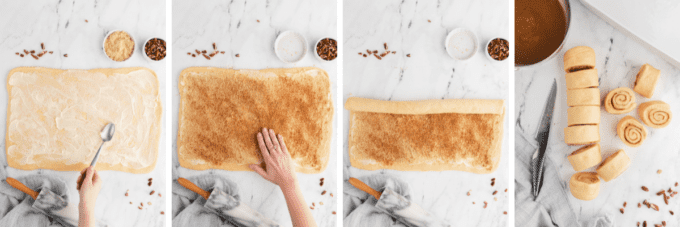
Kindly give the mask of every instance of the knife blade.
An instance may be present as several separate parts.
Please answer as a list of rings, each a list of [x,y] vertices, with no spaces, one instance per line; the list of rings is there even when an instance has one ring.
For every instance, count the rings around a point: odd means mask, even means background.
[[[546,101],[545,107],[537,130],[536,139],[539,145],[532,157],[532,192],[535,201],[539,193],[542,186],[543,179],[545,152],[547,148],[548,141],[553,114],[556,97],[556,80],[554,80],[547,100]]]

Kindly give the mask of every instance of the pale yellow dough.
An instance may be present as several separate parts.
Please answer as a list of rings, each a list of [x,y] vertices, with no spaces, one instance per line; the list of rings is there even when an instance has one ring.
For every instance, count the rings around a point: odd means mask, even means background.
[[[160,132],[162,108],[156,74],[151,70],[144,68],[101,69],[87,70],[63,70],[43,68],[22,67],[11,70],[7,80],[9,99],[7,122],[6,147],[8,165],[21,170],[46,169],[65,171],[79,171],[89,166],[101,142],[100,131],[109,122],[115,123],[116,129],[113,139],[104,145],[96,166],[97,170],[114,170],[135,173],[147,173],[154,169],[157,159]]]
[[[648,64],[644,64],[640,69],[637,75],[634,87],[634,90],[641,95],[648,98],[652,97],[658,80],[660,75],[660,70],[657,69]]]
[[[600,123],[600,106],[575,106],[568,109],[568,126],[579,125],[596,125]]]
[[[566,81],[566,85],[568,90],[587,88],[595,88],[599,86],[599,81],[597,69],[589,69],[568,73],[565,75]]]
[[[587,69],[591,69],[595,68],[596,60],[595,53],[593,49],[587,46],[577,46],[565,52],[564,57],[564,68],[565,72],[575,72],[581,70]]]
[[[651,101],[640,104],[638,110],[638,114],[644,124],[653,128],[663,128],[669,125],[671,121],[672,117],[672,113],[670,109],[670,105],[662,101]]]
[[[575,171],[582,171],[589,168],[599,164],[602,160],[600,149],[600,143],[595,143],[597,144],[588,145],[581,148],[575,151],[567,157]]]
[[[633,110],[636,106],[636,100],[634,92],[630,88],[624,87],[619,87],[609,92],[605,98],[604,101],[605,110],[609,113],[614,114],[622,114],[627,113]]]
[[[626,116],[620,120],[616,127],[617,133],[620,139],[627,145],[633,147],[639,147],[646,138],[647,134],[646,128],[638,121],[634,118],[630,116]]]
[[[569,107],[578,106],[600,106],[600,93],[599,88],[585,88],[583,89],[576,89],[567,91],[567,103]]]
[[[599,129],[599,125],[578,125],[576,126],[570,126],[564,129],[565,138],[565,142],[569,145],[583,145],[595,143],[600,141]]]
[[[572,175],[569,182],[571,194],[578,199],[587,201],[595,199],[598,195],[600,190],[600,180],[597,174],[592,172],[579,172]]]
[[[596,170],[598,175],[606,182],[610,181],[614,179],[624,172],[630,165],[631,161],[629,157],[624,150],[620,149],[615,153],[605,159],[600,166]]]

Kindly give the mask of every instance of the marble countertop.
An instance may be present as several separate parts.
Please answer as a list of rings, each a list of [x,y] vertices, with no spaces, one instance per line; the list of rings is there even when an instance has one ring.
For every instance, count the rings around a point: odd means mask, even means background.
[[[481,45],[496,37],[508,38],[508,2],[499,0],[493,3],[474,1],[376,1],[344,0],[344,67],[343,101],[350,97],[360,97],[393,101],[436,99],[508,99],[508,61],[494,62],[485,56],[482,48],[468,61],[457,61],[447,55],[443,44],[448,33],[455,28],[464,27],[476,33]],[[509,193],[504,192],[510,182],[508,172],[508,120],[506,115],[501,163],[497,171],[491,174],[480,175],[456,171],[430,172],[417,172],[386,170],[374,171],[361,170],[350,166],[346,142],[343,147],[344,179],[381,172],[390,173],[409,183],[413,201],[435,215],[459,226],[507,226],[508,218],[502,213],[509,209]],[[356,53],[368,50],[384,50],[383,43],[398,53],[386,55],[381,61],[372,56],[365,58]],[[344,126],[343,139],[347,142],[349,123],[349,111],[344,110]],[[495,187],[490,186],[491,178],[497,178]],[[497,202],[491,193],[498,189]],[[483,201],[489,202],[487,209],[483,208]],[[465,194],[472,190],[471,197]]]
[[[578,1],[571,1],[572,18],[570,31],[563,49],[555,58],[536,66],[524,68],[516,72],[515,81],[515,125],[517,132],[527,135],[535,135],[542,111],[553,80],[557,80],[558,89],[549,142],[552,151],[547,155],[556,165],[564,187],[568,191],[568,180],[575,172],[566,157],[579,147],[565,145],[563,129],[566,125],[567,116],[566,91],[562,59],[564,52],[573,47],[583,45],[592,47],[596,51],[598,72],[600,79],[600,94],[603,99],[609,91],[619,87],[632,87],[641,64],[648,63],[661,70],[661,75],[654,96],[650,99],[636,94],[637,104],[653,100],[661,100],[669,104],[676,116],[680,111],[680,70],[611,26],[589,11]],[[653,223],[659,223],[663,220],[667,221],[668,226],[680,226],[680,203],[677,198],[670,199],[670,205],[665,205],[662,198],[653,194],[662,189],[667,189],[680,179],[680,170],[677,166],[677,162],[680,158],[680,141],[677,136],[680,132],[680,120],[674,119],[668,127],[661,129],[647,127],[648,135],[642,146],[635,148],[624,145],[616,134],[616,123],[626,115],[638,118],[636,109],[629,113],[621,115],[608,114],[602,106],[600,133],[602,152],[605,157],[623,148],[632,159],[631,166],[618,178],[609,182],[602,181],[600,195],[593,201],[580,201],[570,196],[571,206],[582,221],[606,214],[613,215],[617,226],[633,226],[636,222],[646,220]],[[637,204],[646,199],[660,206],[661,213],[645,208],[636,208]],[[619,210],[625,201],[629,204],[622,215]],[[647,186],[651,192],[642,192],[641,186]],[[677,215],[671,216],[667,210],[673,210]],[[660,168],[662,173],[656,174]],[[593,167],[587,171],[594,171]]]
[[[313,46],[318,39],[325,37],[336,38],[337,29],[336,0],[313,0],[283,1],[278,0],[266,1],[222,1],[218,0],[204,1],[199,4],[189,1],[174,0],[173,5],[173,43],[172,96],[173,104],[172,135],[173,179],[205,173],[209,171],[194,171],[179,167],[176,153],[177,143],[178,110],[180,98],[177,86],[180,72],[187,67],[204,66],[239,69],[287,68],[312,66],[321,68],[328,72],[330,78],[333,102],[336,102],[337,91],[336,77],[337,61],[323,62],[314,56]],[[242,201],[254,209],[283,226],[292,226],[283,195],[277,186],[265,180],[254,172],[232,172],[220,170],[208,170],[227,176],[238,184]],[[337,208],[336,197],[330,197],[329,193],[338,194],[336,181],[337,169],[337,131],[333,131],[329,164],[322,174],[297,174],[307,203],[315,202],[316,206],[312,213],[319,226],[335,226],[337,217],[331,213]],[[273,47],[277,35],[286,30],[295,31],[303,35],[310,45],[306,56],[299,62],[292,64],[282,62],[275,55]],[[224,55],[220,54],[209,60],[201,56],[194,58],[185,54],[195,50],[212,49],[212,43],[216,43],[218,50],[226,51]],[[337,112],[341,106],[335,103],[336,112],[333,129],[337,128]],[[323,187],[318,186],[320,178],[325,178],[325,183]],[[322,196],[323,189],[329,192]]]
[[[86,1],[77,2],[73,0],[51,1],[3,1],[0,11],[0,68],[0,81],[6,81],[8,72],[15,67],[32,66],[65,69],[121,68],[128,67],[144,67],[152,69],[158,76],[161,97],[165,97],[165,61],[153,62],[144,58],[141,48],[136,48],[132,58],[122,63],[110,61],[101,49],[105,34],[114,29],[123,29],[133,36],[138,46],[145,40],[152,37],[165,38],[165,1],[160,0]],[[165,194],[165,128],[163,125],[156,168],[150,174],[136,174],[108,171],[101,172],[104,183],[98,198],[95,213],[97,218],[111,226],[164,226],[165,218],[159,213],[165,210],[165,198],[156,196],[148,197],[151,190]],[[57,176],[65,181],[69,187],[69,210],[74,212],[76,217],[79,197],[75,187],[78,172],[62,172],[47,170],[23,171],[7,167],[4,139],[0,143],[0,161],[8,176],[17,177],[32,174],[47,174]],[[7,104],[8,100],[6,86],[2,85],[0,95],[0,134],[4,138],[6,127]],[[47,55],[37,60],[29,56],[22,58],[14,54],[25,49],[40,49],[40,43],[44,43],[47,50],[55,51],[53,55]],[[149,177],[154,179],[151,187],[146,184]],[[137,208],[140,202],[145,202],[143,211]],[[130,197],[124,197],[126,190],[130,190]],[[164,107],[168,108],[164,98],[161,98]],[[146,202],[152,202],[151,207]],[[7,176],[0,176],[3,180]]]

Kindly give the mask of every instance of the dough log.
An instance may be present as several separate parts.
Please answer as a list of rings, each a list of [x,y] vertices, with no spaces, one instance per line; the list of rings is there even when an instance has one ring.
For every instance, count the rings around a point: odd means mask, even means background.
[[[638,111],[639,116],[642,120],[642,122],[648,126],[655,128],[663,128],[669,125],[671,121],[672,117],[672,113],[670,109],[670,105],[662,101],[651,101],[640,104]]]
[[[600,123],[600,106],[574,106],[576,107],[571,107],[567,110],[568,112],[568,126],[581,125],[596,125]]]
[[[652,97],[661,71],[657,69],[648,64],[644,64],[640,69],[637,75],[634,87],[634,90],[641,95],[648,98]]]
[[[600,93],[598,88],[587,88],[583,89],[567,90],[567,103],[569,107],[578,106],[600,106]]]
[[[605,109],[608,113],[615,114],[622,114],[627,113],[633,110],[636,106],[636,101],[634,92],[629,88],[625,87],[621,87],[613,90],[608,93],[604,101]]]
[[[578,199],[587,201],[595,199],[599,193],[600,189],[600,180],[598,177],[597,173],[589,172],[579,172],[572,175],[569,182],[571,194]]]
[[[595,166],[601,162],[602,160],[600,149],[600,143],[585,146],[575,151],[567,157],[575,171],[582,171],[588,168]]]
[[[599,129],[599,125],[578,125],[576,126],[571,126],[564,129],[565,138],[565,142],[569,145],[583,145],[595,143],[600,141]]]
[[[595,88],[599,86],[597,69],[591,69],[584,70],[568,73],[565,75],[566,81],[566,85],[568,90],[578,89],[585,88]]]
[[[589,47],[585,46],[577,46],[567,51],[564,55],[564,69],[566,73],[587,69],[591,69],[595,68],[596,62],[595,53],[593,49]]]
[[[619,150],[604,160],[600,166],[596,170],[598,175],[606,182],[616,178],[627,169],[630,164],[631,160],[625,152],[624,150]]]
[[[647,134],[647,131],[642,124],[634,118],[630,116],[626,116],[622,119],[621,119],[617,125],[617,133],[620,139],[627,145],[633,147],[639,147],[646,138]]]

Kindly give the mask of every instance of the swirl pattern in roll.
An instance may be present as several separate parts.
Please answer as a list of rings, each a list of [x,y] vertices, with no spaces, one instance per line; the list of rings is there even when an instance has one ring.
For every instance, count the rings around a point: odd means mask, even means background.
[[[595,199],[598,195],[600,190],[600,180],[597,173],[589,172],[579,172],[572,175],[569,182],[571,194],[578,199],[587,201]]]
[[[634,118],[630,116],[626,116],[622,119],[621,119],[617,125],[617,133],[619,138],[627,145],[633,147],[639,147],[646,138],[647,134],[647,131],[642,124]]]
[[[670,109],[670,105],[662,101],[652,101],[643,103],[639,106],[638,111],[639,116],[644,124],[651,127],[656,128],[663,128],[669,125],[672,117],[672,113]]]
[[[608,113],[615,114],[622,114],[627,113],[631,111],[635,108],[636,104],[636,100],[634,91],[629,88],[625,87],[619,87],[609,92],[606,97],[604,101],[605,109]]]

